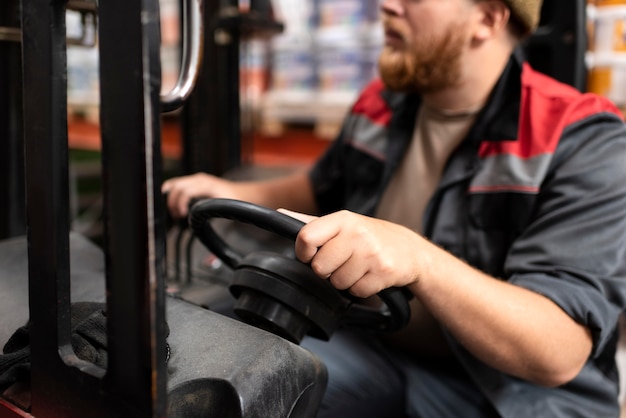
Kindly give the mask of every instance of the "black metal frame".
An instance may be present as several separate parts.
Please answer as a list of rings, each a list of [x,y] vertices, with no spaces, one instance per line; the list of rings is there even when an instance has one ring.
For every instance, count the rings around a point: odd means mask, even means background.
[[[166,406],[164,280],[164,243],[164,208],[159,197],[160,173],[160,138],[159,111],[160,71],[158,2],[150,0],[129,3],[123,0],[109,0],[100,4],[101,76],[101,111],[105,190],[107,315],[109,364],[107,372],[79,359],[72,351],[70,339],[69,204],[67,129],[65,1],[30,0],[22,2],[22,34],[25,159],[29,254],[29,286],[32,366],[31,385],[33,415],[73,417],[96,416],[163,416]]]
[[[180,175],[201,171],[220,175],[230,169],[239,165],[241,152],[240,141],[239,83],[239,39],[236,32],[222,37],[216,36],[216,23],[222,10],[226,8],[237,7],[238,0],[207,0],[204,6],[204,19],[205,37],[202,68],[197,81],[196,88],[189,98],[180,115],[183,146]]]
[[[0,56],[2,60],[0,67],[0,191],[0,239],[23,235],[26,231],[24,214],[25,210],[22,120],[21,67],[21,57],[19,36],[10,41],[0,41]],[[7,0],[0,2],[0,27],[7,28],[15,28],[15,33],[19,33],[19,16],[18,1]]]
[[[105,246],[107,274],[107,301],[109,328],[109,367],[106,376],[111,380],[111,387],[128,402],[136,402],[144,414],[159,415],[165,411],[166,386],[165,309],[165,211],[160,190],[161,183],[160,96],[161,83],[159,11],[157,0],[144,0],[130,4],[123,0],[100,2],[99,8],[100,24],[101,114],[105,215]]]
[[[238,8],[238,0],[207,0],[205,4],[204,27],[206,31],[203,56],[205,57],[195,90],[192,94],[181,112],[181,122],[183,145],[183,152],[179,174],[189,174],[197,172],[205,172],[217,175],[221,175],[232,169],[239,167],[246,158],[246,148],[242,141],[240,101],[240,42],[246,38],[264,36],[269,36],[283,31],[283,24],[274,20],[271,11],[271,5],[268,0],[252,0],[250,12],[240,12]]]
[[[545,0],[541,11],[540,24],[536,32],[531,35],[526,44],[526,52],[529,61],[535,69],[549,75],[582,91],[586,91],[587,73],[585,58],[587,48],[587,27],[586,0]]]

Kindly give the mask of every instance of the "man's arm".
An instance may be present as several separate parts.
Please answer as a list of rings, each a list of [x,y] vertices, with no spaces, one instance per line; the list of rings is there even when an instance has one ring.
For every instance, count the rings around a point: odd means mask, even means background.
[[[554,302],[546,297],[530,290],[488,276],[429,243],[428,269],[421,274],[421,278],[409,287],[433,315],[454,335],[456,339],[479,359],[494,368],[540,385],[557,386],[572,380],[580,371],[590,356],[593,342],[588,328],[576,322]]]
[[[539,294],[486,275],[441,249],[409,229],[384,221],[342,211],[320,218],[313,219],[301,230],[296,243],[296,253],[301,261],[310,263],[316,274],[329,279],[335,288],[348,290],[358,297],[369,297],[388,287],[407,286],[441,324],[445,327],[475,356],[487,364],[506,373],[546,386],[556,386],[567,382],[575,377],[588,359],[593,347],[589,329],[577,323],[552,301]],[[293,214],[304,221],[312,219]]]
[[[576,125],[561,142],[528,225],[512,244],[503,267],[508,276],[500,278],[490,277],[408,229],[398,225],[348,212],[340,212],[312,220],[299,234],[296,244],[296,254],[303,262],[309,262],[316,273],[340,289],[348,289],[357,296],[366,297],[392,286],[407,286],[437,321],[477,358],[500,371],[538,384],[552,386],[563,384],[574,378],[592,355],[608,352],[620,312],[625,308],[626,246],[626,131],[622,122],[600,113],[596,118]]]
[[[293,173],[280,177],[259,181],[245,181],[237,182],[202,173],[170,179],[164,182],[162,186],[162,192],[168,194],[168,207],[173,217],[186,217],[190,201],[195,198],[227,198],[245,201],[272,208],[284,207],[308,213],[317,213],[317,209],[308,170],[299,170]]]

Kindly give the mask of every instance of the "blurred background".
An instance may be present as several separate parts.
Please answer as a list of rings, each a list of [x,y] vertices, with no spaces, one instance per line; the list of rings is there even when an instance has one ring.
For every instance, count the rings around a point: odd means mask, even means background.
[[[257,167],[291,167],[311,164],[323,151],[339,131],[341,121],[361,88],[376,75],[376,58],[384,40],[379,22],[379,0],[268,0],[266,8],[270,19],[282,23],[282,28],[268,35],[240,37],[235,48],[236,65],[228,76],[237,83],[239,115],[238,126],[229,136],[241,137],[234,160]],[[68,103],[74,228],[97,241],[101,231],[100,166],[98,54],[96,34],[98,22],[91,22],[94,16],[68,11],[67,20],[68,36],[82,39],[82,47],[68,47]],[[626,111],[626,0],[588,0],[586,6],[585,90],[605,95]],[[179,70],[181,43],[181,0],[160,0],[162,40],[162,91],[168,91],[176,82]],[[164,159],[165,177],[213,169],[186,161],[184,153],[185,120],[178,111],[162,115],[162,146]],[[213,108],[201,101],[193,115],[211,114]],[[241,0],[236,3],[241,13],[248,12],[254,0]],[[228,43],[227,34],[215,31],[215,44]],[[213,136],[199,129],[192,140],[201,141],[201,135]],[[214,173],[221,174],[231,166],[215,168]],[[204,59],[225,59],[218,55]],[[220,161],[231,157],[217,156]]]

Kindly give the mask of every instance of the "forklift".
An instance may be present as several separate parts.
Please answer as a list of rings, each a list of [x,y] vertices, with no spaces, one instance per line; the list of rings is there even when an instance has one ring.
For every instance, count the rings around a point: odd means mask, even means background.
[[[203,170],[218,174],[241,169],[238,94],[238,43],[242,33],[279,31],[281,26],[272,20],[268,1],[251,1],[250,11],[240,12],[237,0],[184,0],[181,77],[171,93],[161,94],[159,1],[87,0],[10,0],[0,3],[0,180],[3,184],[0,211],[0,344],[23,337],[21,373],[29,378],[15,381],[0,394],[0,418],[33,417],[315,417],[328,382],[326,366],[313,354],[297,344],[306,335],[328,340],[339,327],[367,328],[384,332],[404,326],[409,315],[406,295],[399,288],[380,293],[381,308],[370,309],[316,280],[307,266],[281,254],[262,252],[243,253],[229,246],[210,221],[219,217],[255,226],[292,241],[302,224],[278,213],[240,201],[206,200],[195,205],[188,225],[196,238],[234,271],[231,289],[241,321],[166,293],[168,222],[160,186],[164,176],[161,149],[161,113],[181,109],[184,154],[181,174]],[[96,17],[100,60],[100,115],[104,226],[102,247],[70,229],[66,48],[69,42],[66,30],[66,10]],[[538,68],[584,90],[585,1],[545,1],[541,30],[528,42],[529,54]],[[76,316],[87,306],[95,307],[85,318],[101,330],[100,362],[87,361],[76,351]],[[230,34],[229,45],[215,44],[217,30]]]

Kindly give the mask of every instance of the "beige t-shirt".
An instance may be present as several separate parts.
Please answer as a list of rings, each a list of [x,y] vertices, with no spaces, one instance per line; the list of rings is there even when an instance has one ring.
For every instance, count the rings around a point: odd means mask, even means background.
[[[422,219],[427,204],[434,192],[441,178],[446,162],[452,153],[465,137],[474,121],[479,109],[475,109],[459,112],[449,112],[438,110],[422,105],[418,112],[413,138],[407,152],[384,193],[375,217],[403,225],[418,232],[422,232]]]
[[[422,220],[425,209],[440,180],[446,163],[452,153],[464,139],[475,119],[479,109],[461,112],[444,112],[422,105],[418,112],[414,134],[406,154],[384,193],[376,213],[376,217],[400,224],[420,233],[422,232]],[[402,331],[384,336],[385,341],[409,354],[439,357],[449,357],[449,348],[437,323],[430,313],[422,305],[415,297],[411,302],[411,321]]]

